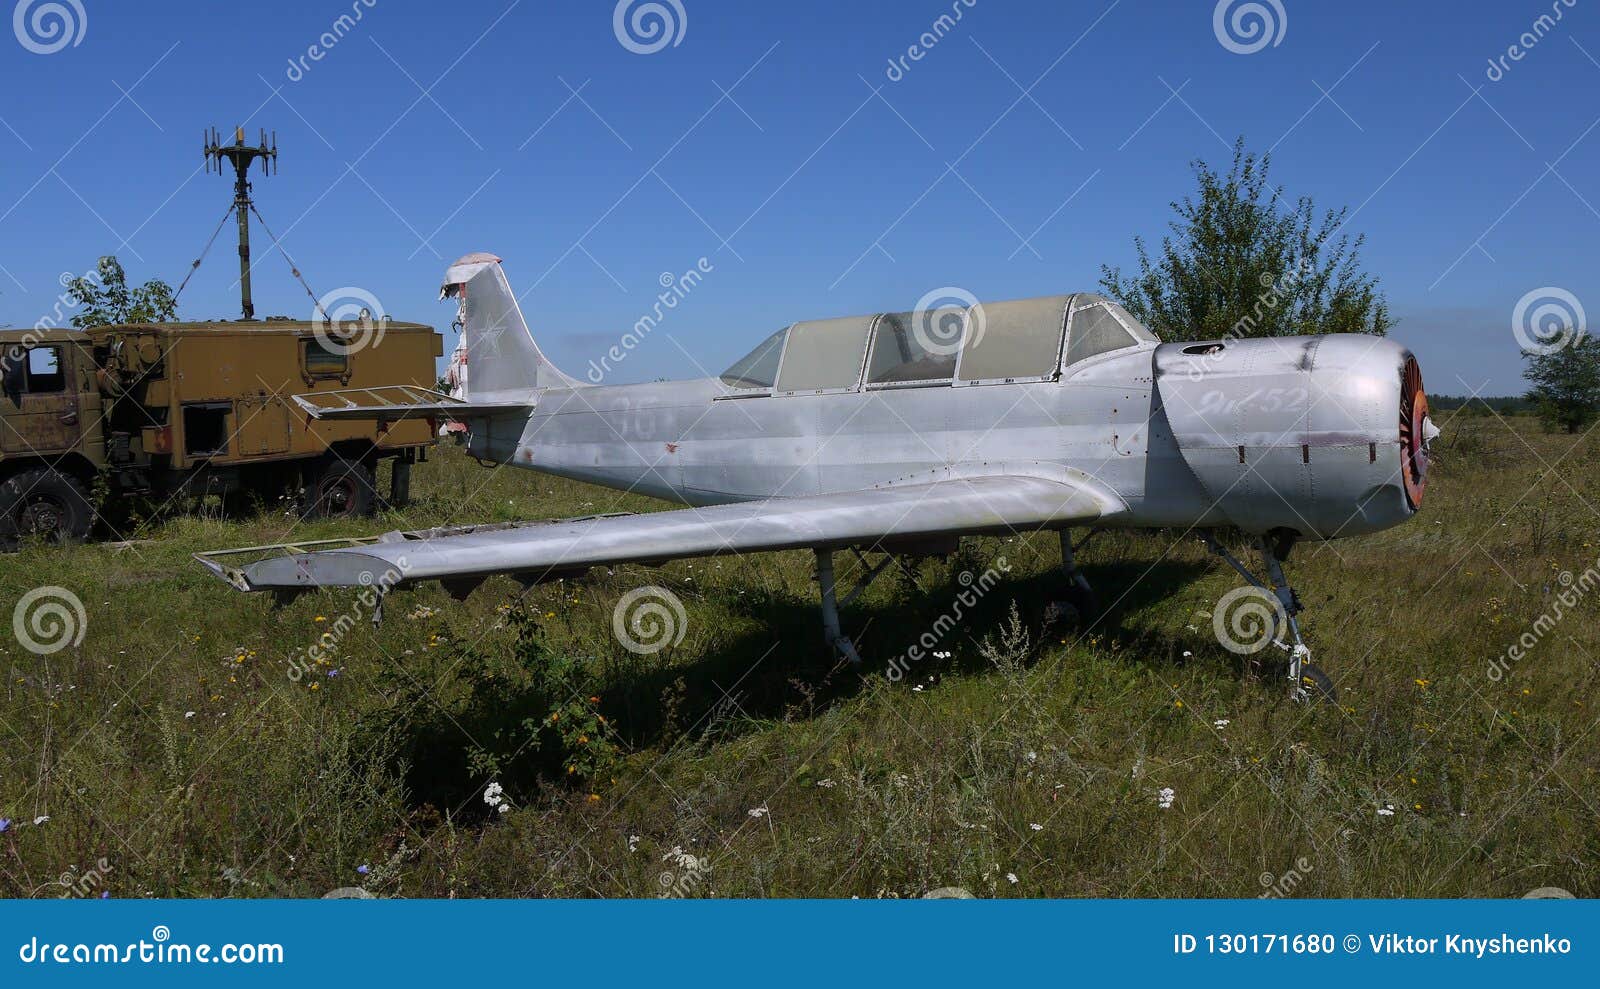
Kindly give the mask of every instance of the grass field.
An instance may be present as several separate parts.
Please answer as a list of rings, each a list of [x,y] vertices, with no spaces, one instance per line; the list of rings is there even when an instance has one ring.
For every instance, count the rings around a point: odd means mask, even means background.
[[[131,546],[34,547],[0,558],[0,589],[11,606],[33,588],[57,584],[83,601],[87,620],[81,644],[39,656],[8,633],[0,639],[0,896],[320,896],[343,886],[383,896],[918,896],[951,885],[981,896],[1521,896],[1538,886],[1600,896],[1600,594],[1568,589],[1575,601],[1558,621],[1547,616],[1565,588],[1600,557],[1600,455],[1593,439],[1545,433],[1531,419],[1453,418],[1419,517],[1386,534],[1296,549],[1288,568],[1306,603],[1310,645],[1342,691],[1338,705],[1295,705],[1271,667],[1261,669],[1223,649],[1212,632],[1210,610],[1239,580],[1190,536],[1103,533],[1081,554],[1107,612],[1089,628],[1045,622],[1059,556],[1051,535],[970,541],[956,557],[885,577],[843,615],[867,660],[860,672],[829,660],[816,619],[809,553],[597,570],[582,580],[523,589],[508,578],[490,580],[462,604],[434,586],[394,594],[374,631],[349,592],[308,595],[275,609],[265,597],[234,592],[195,566],[187,554],[207,549],[447,523],[662,509],[657,502],[509,469],[485,470],[452,448],[415,472],[412,508],[358,524],[300,525],[280,510],[240,521],[180,517],[140,531]],[[627,591],[660,584],[684,603],[678,644],[640,656],[618,644],[612,609]],[[1010,567],[934,648],[948,654],[912,663],[897,681],[884,668],[956,606],[963,575]],[[1489,669],[1527,632],[1539,640],[1495,679]],[[305,651],[330,629],[337,648],[318,660]]]

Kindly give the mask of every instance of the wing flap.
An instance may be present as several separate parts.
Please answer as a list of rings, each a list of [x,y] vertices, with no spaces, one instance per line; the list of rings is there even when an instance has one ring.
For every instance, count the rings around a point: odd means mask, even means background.
[[[683,558],[809,548],[856,546],[935,536],[1003,534],[1091,522],[1115,510],[1116,498],[1088,483],[1027,476],[1003,475],[959,478],[808,497],[769,500],[635,515],[603,517],[416,540],[398,532],[363,546],[277,556],[244,566],[210,569],[242,590],[381,585],[508,573],[538,577],[601,565],[662,562]]]

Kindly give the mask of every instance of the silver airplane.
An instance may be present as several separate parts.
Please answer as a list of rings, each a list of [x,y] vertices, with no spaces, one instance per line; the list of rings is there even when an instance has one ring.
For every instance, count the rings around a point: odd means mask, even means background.
[[[478,458],[679,502],[689,508],[653,513],[391,533],[378,538],[197,554],[203,565],[241,590],[287,593],[329,586],[395,587],[435,579],[461,598],[491,574],[511,574],[528,583],[574,575],[594,566],[797,549],[814,550],[825,642],[847,660],[860,662],[837,609],[898,556],[949,553],[960,537],[1058,530],[1068,600],[1092,608],[1092,593],[1076,564],[1070,528],[1174,528],[1197,533],[1270,603],[1271,638],[1286,651],[1293,690],[1332,692],[1327,677],[1311,665],[1294,615],[1302,608],[1280,567],[1294,543],[1372,533],[1411,519],[1423,499],[1433,427],[1416,359],[1405,347],[1381,337],[1341,334],[1163,344],[1118,304],[1092,292],[800,322],[772,334],[718,377],[615,386],[576,379],[555,368],[536,345],[497,257],[477,252],[448,267],[440,297],[458,301],[470,390],[458,398],[412,388],[345,390],[295,396],[309,415],[324,420],[426,417],[465,424],[468,451]],[[848,595],[836,594],[833,555],[842,549],[886,554]],[[1267,574],[1259,579],[1219,544],[1213,532],[1227,526],[1253,537]],[[609,355],[619,361],[640,341],[631,336]]]

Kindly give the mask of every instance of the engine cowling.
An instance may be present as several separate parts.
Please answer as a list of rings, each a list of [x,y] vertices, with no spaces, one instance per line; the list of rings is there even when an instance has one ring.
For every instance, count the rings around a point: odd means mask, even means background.
[[[1420,505],[1427,478],[1427,445],[1437,431],[1430,422],[1417,359],[1403,346],[1381,337],[1342,334],[1162,345],[1155,354],[1157,401],[1184,459],[1224,521],[1252,534],[1287,529],[1305,538],[1324,539],[1385,529],[1408,519]]]

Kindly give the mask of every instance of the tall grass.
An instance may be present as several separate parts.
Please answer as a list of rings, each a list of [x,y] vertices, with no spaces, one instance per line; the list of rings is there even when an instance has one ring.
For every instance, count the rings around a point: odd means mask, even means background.
[[[511,470],[486,471],[451,449],[415,472],[415,506],[363,524],[300,524],[276,511],[239,521],[182,517],[141,532],[130,546],[30,547],[0,560],[5,602],[46,583],[73,590],[89,615],[83,643],[43,657],[0,638],[0,818],[0,895],[311,896],[358,884],[381,896],[914,896],[948,885],[989,896],[1518,896],[1541,885],[1598,895],[1600,602],[1586,598],[1498,681],[1487,670],[1599,554],[1600,470],[1592,441],[1542,433],[1530,423],[1480,419],[1444,450],[1420,517],[1385,534],[1295,550],[1288,568],[1306,603],[1305,634],[1342,693],[1337,707],[1289,702],[1278,665],[1242,661],[1216,644],[1208,612],[1238,581],[1197,544],[1174,533],[1103,533],[1080,557],[1108,610],[1086,627],[1048,618],[1060,584],[1053,536],[968,541],[960,554],[883,577],[844,617],[867,661],[859,671],[836,663],[821,644],[808,553],[617,568],[531,589],[497,578],[460,603],[433,586],[394,595],[381,629],[358,621],[328,658],[294,680],[289,664],[350,609],[350,594],[316,593],[279,608],[213,581],[187,558],[195,550],[448,523],[663,508],[656,502]],[[612,634],[613,605],[645,583],[670,588],[687,609],[683,641],[649,656],[626,651]],[[1003,554],[1012,569],[902,679],[882,675],[983,571]],[[498,781],[506,812],[482,795]]]

